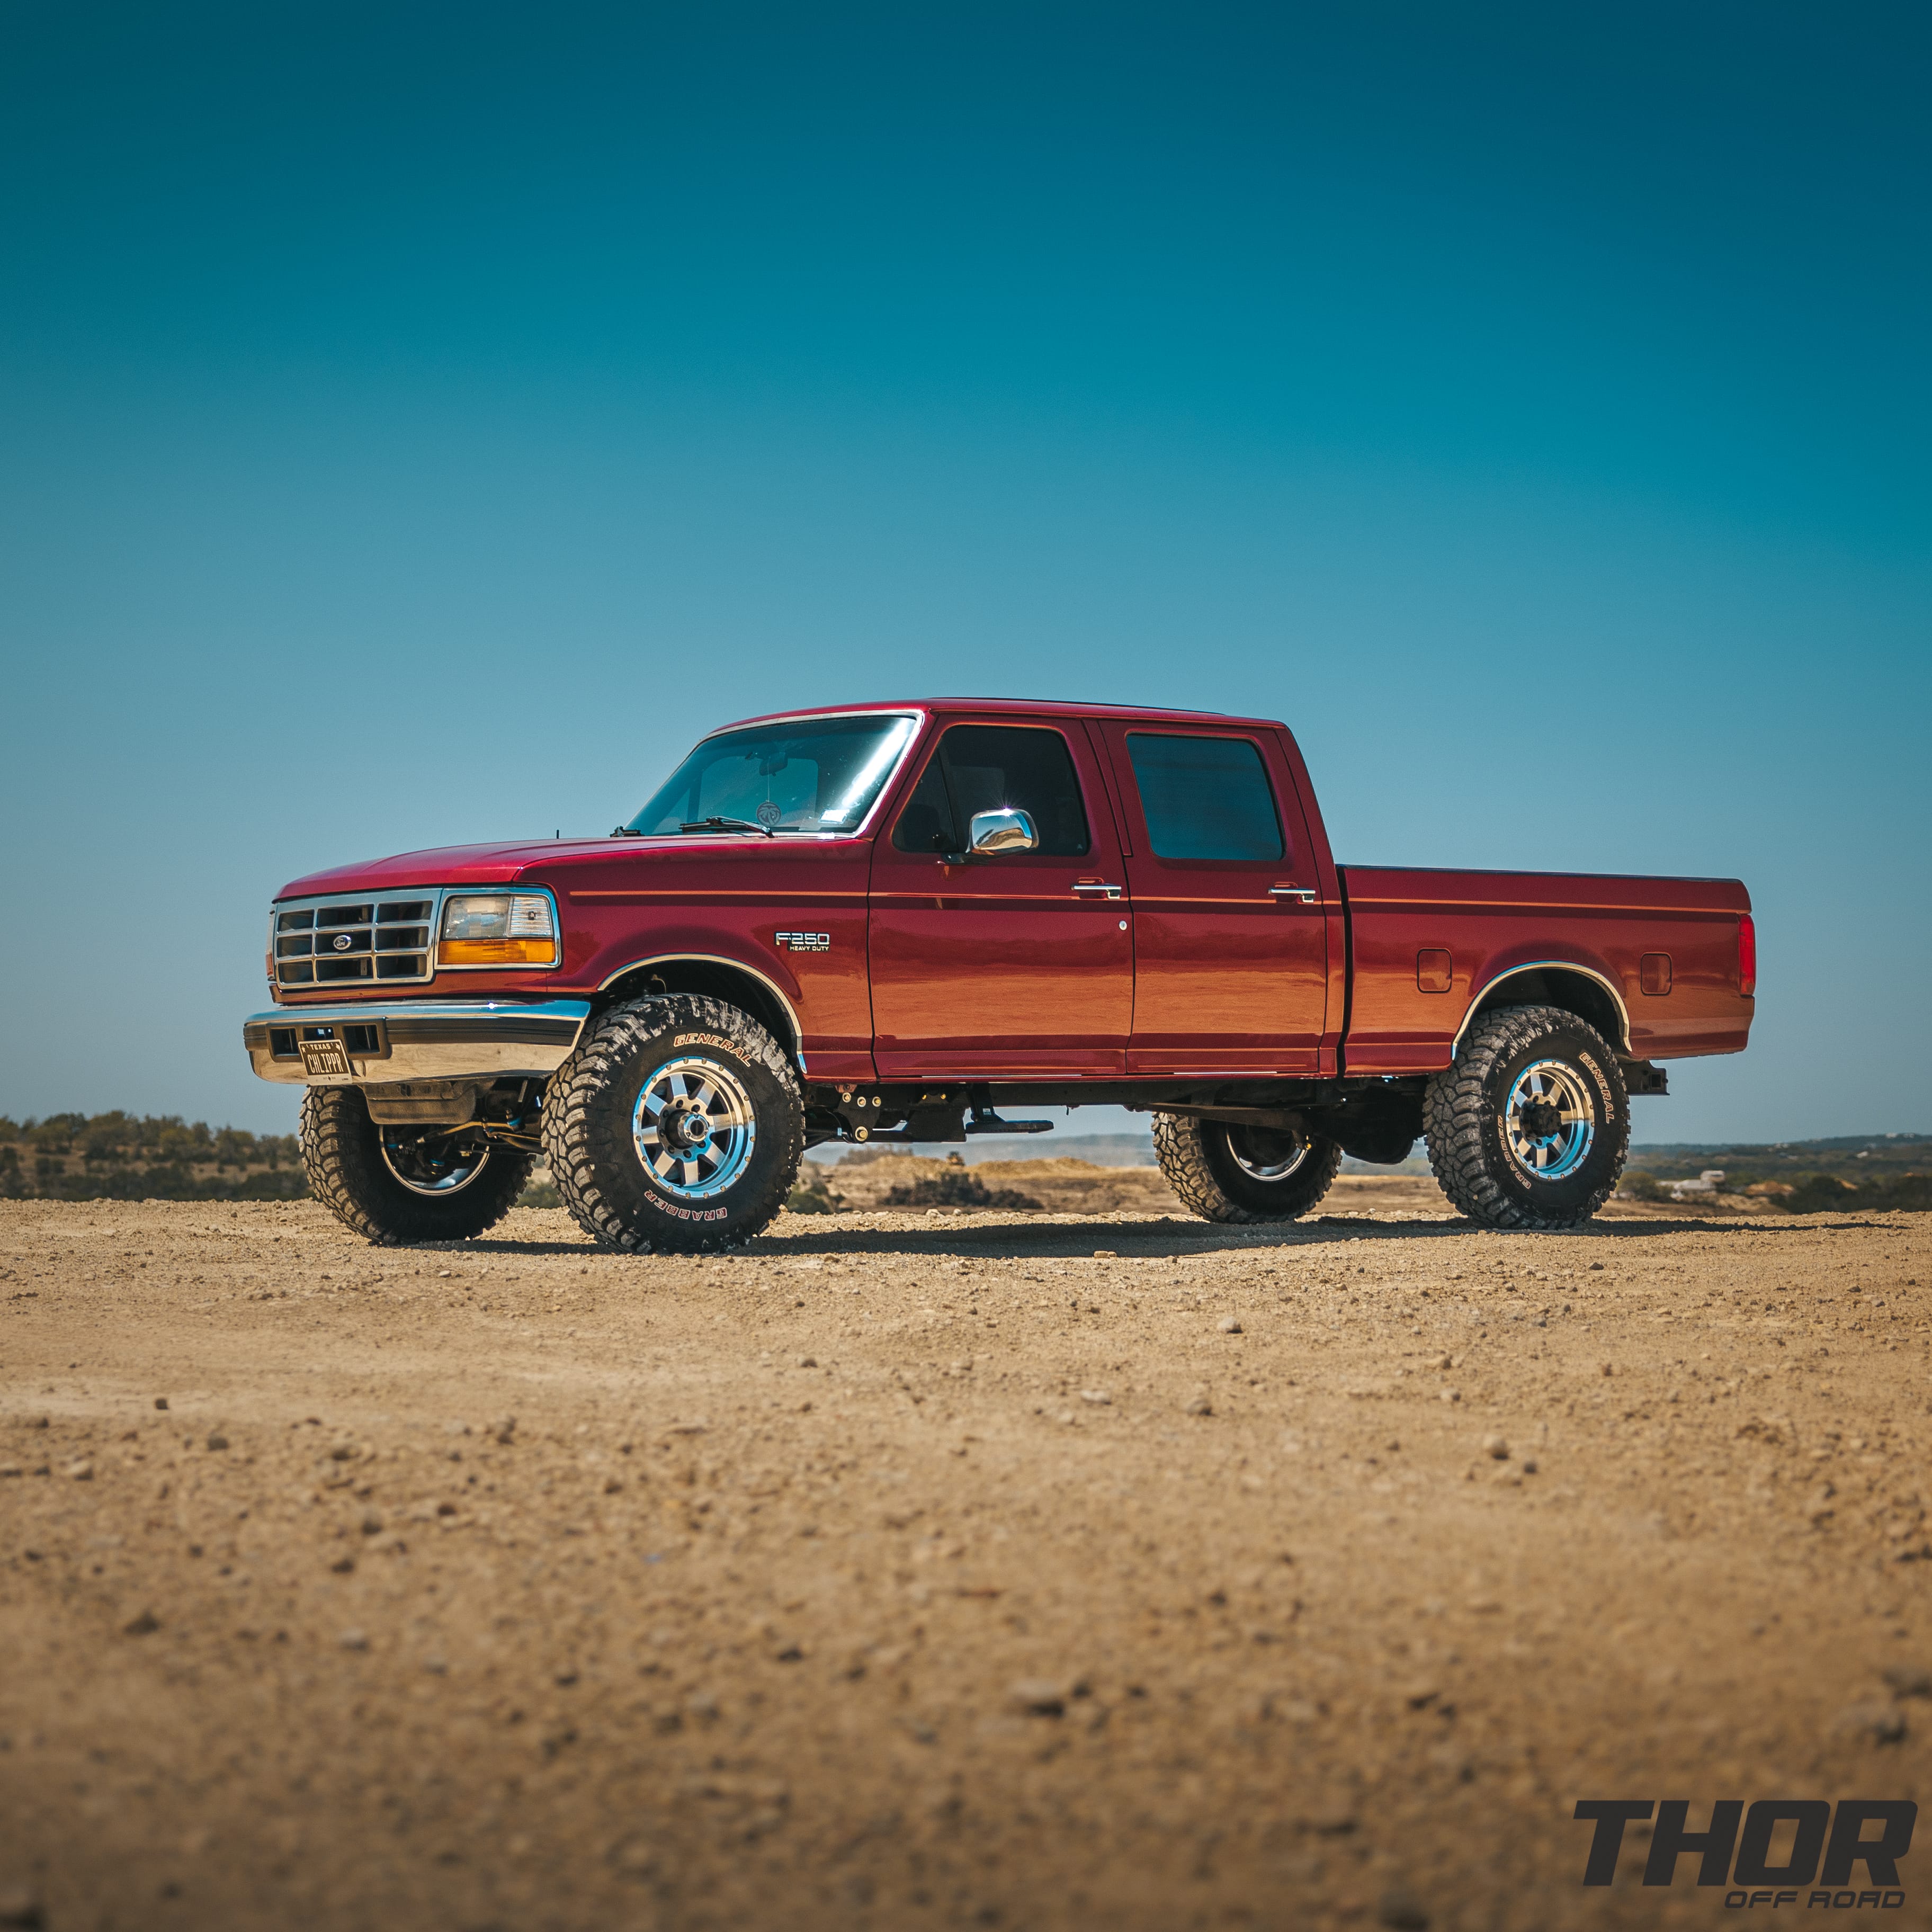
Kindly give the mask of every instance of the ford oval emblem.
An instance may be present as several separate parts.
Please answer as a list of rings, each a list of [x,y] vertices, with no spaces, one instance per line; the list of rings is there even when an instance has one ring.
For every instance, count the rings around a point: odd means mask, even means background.
[[[348,950],[352,944],[351,935],[344,933],[337,935],[333,942],[334,950],[339,952]]]

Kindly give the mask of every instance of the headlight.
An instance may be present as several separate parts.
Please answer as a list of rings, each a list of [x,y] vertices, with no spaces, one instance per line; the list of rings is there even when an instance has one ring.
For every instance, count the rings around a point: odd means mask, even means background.
[[[557,962],[556,926],[550,900],[544,895],[494,893],[452,896],[444,902],[436,958],[440,965],[553,965]]]

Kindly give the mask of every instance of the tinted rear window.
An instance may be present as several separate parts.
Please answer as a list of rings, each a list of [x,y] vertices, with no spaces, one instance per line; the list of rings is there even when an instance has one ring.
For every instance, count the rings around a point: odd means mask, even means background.
[[[1155,855],[1168,860],[1271,862],[1285,856],[1285,844],[1271,788],[1258,748],[1248,739],[1129,734],[1126,743]]]

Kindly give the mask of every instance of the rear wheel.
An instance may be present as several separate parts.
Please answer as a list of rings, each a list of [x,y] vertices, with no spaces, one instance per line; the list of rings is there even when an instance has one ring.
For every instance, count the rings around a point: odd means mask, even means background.
[[[1615,1190],[1628,1149],[1629,1120],[1626,1085],[1613,1049],[1588,1023],[1559,1008],[1528,1006],[1496,1010],[1472,1027],[1454,1064],[1431,1079],[1424,1105],[1430,1162],[1444,1194],[1466,1216],[1499,1228],[1551,1229],[1576,1226],[1590,1219]]]
[[[1339,1143],[1326,1137],[1156,1112],[1152,1116],[1155,1150],[1162,1172],[1186,1205],[1205,1218],[1227,1224],[1291,1221],[1310,1211],[1328,1192],[1342,1158]]]
[[[776,1216],[796,1178],[803,1148],[803,1101],[796,1076],[772,1035],[743,1011],[716,1000],[680,994],[638,1000],[612,1009],[596,1021],[547,1088],[543,1114],[544,1144],[554,1184],[580,1226],[604,1245],[628,1251],[702,1252],[736,1245],[760,1232]]]
[[[476,1136],[382,1126],[371,1120],[362,1093],[358,1088],[311,1087],[302,1103],[299,1136],[311,1192],[346,1225],[379,1246],[471,1238],[500,1221],[526,1185],[536,1157]]]

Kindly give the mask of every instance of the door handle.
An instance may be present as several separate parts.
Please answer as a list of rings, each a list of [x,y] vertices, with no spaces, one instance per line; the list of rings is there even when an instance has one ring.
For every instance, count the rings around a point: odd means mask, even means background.
[[[1282,898],[1292,899],[1304,905],[1312,904],[1318,902],[1319,894],[1317,889],[1297,886],[1279,884],[1269,888],[1270,896]]]
[[[1121,894],[1122,889],[1118,884],[1097,882],[1075,884],[1070,890],[1074,895],[1096,895],[1108,900],[1118,900]]]

